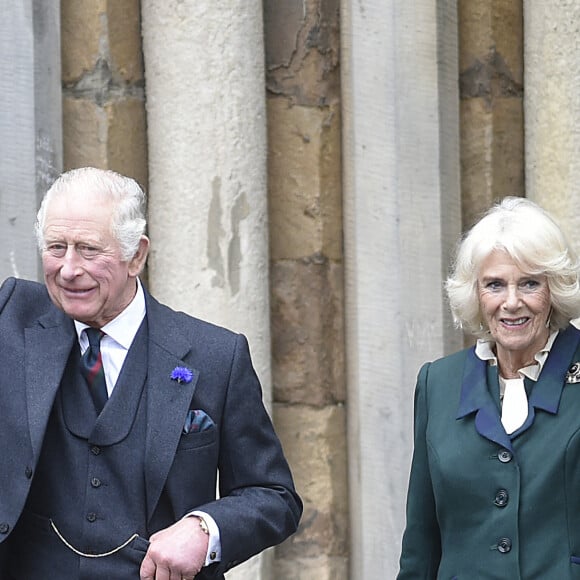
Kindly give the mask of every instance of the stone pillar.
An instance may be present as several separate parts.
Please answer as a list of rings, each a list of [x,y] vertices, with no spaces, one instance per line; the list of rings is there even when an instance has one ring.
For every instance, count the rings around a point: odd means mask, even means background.
[[[216,2],[212,0],[143,0],[142,8],[147,97],[149,151],[149,207],[152,248],[149,263],[149,285],[154,295],[174,307],[244,333],[248,336],[255,365],[268,401],[271,393],[270,358],[267,204],[266,185],[266,120],[264,82],[263,18],[261,2],[257,0]],[[254,559],[228,574],[228,578],[269,579],[269,558],[267,554]]]
[[[577,251],[580,251],[580,137],[578,128],[580,116],[580,47],[578,32],[580,25],[580,3],[567,0],[557,0],[547,3],[524,0],[525,44],[525,118],[526,178],[527,196],[540,204],[554,215],[567,232]]]
[[[493,202],[507,195],[524,196],[523,68],[523,9],[522,0],[496,0],[488,1],[458,0],[460,40],[461,155],[461,185],[464,229],[470,227]]]
[[[9,276],[36,279],[40,278],[38,254],[33,229],[39,199],[62,168],[59,11],[59,3],[40,0],[24,0],[17,2],[1,0],[2,16],[0,20],[0,159],[0,281]]]
[[[457,9],[455,1],[343,0],[341,7],[342,59],[344,230],[345,239],[348,432],[351,518],[351,579],[380,580],[396,577],[404,521],[406,492],[412,448],[413,387],[421,364],[461,347],[461,335],[452,328],[442,287],[451,254],[460,232],[458,92],[457,87]]]

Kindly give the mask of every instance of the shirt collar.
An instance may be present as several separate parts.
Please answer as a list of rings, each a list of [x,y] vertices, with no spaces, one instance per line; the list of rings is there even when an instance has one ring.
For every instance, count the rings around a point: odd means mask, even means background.
[[[102,327],[103,332],[124,348],[128,350],[146,314],[146,309],[144,291],[138,277],[137,279],[137,290],[135,296],[128,306],[116,317],[111,321]],[[74,319],[75,328],[80,341],[83,330],[89,326]]]
[[[529,365],[518,370],[519,374],[532,380],[537,381],[550,351],[559,331],[556,330],[550,334],[546,344],[534,357],[536,363]],[[486,361],[493,366],[497,365],[497,358],[493,350],[496,342],[492,340],[478,339],[476,344],[475,351],[476,356],[482,360]]]

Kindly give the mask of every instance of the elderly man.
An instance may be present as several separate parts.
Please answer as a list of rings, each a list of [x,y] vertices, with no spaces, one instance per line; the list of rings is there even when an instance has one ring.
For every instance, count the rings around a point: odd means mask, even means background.
[[[47,289],[38,284],[8,279],[0,291],[0,403],[6,424],[0,426],[0,437],[14,437],[15,444],[0,459],[0,539],[5,571],[1,577],[16,580],[46,577],[56,580],[89,579],[161,579],[222,578],[225,571],[270,546],[279,543],[296,530],[302,507],[280,444],[262,402],[260,385],[252,366],[245,337],[162,306],[142,286],[138,277],[146,261],[150,243],[145,234],[144,193],[132,179],[104,170],[85,168],[64,173],[47,192],[38,214],[37,231]]]

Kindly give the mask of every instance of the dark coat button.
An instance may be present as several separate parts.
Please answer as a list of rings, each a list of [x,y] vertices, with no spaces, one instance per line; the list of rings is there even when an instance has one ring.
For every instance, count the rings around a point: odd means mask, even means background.
[[[509,499],[509,495],[506,489],[501,489],[496,492],[495,500],[494,498],[494,504],[498,507],[505,507],[507,504]]]
[[[96,514],[92,512],[90,512],[86,515],[86,519],[90,522],[95,522],[97,518]]]
[[[512,547],[512,543],[510,539],[508,538],[501,538],[498,542],[498,551],[501,553],[506,553],[510,552]]]
[[[503,463],[507,463],[511,461],[513,456],[512,457],[512,453],[508,450],[504,449],[499,452],[498,457],[499,461]]]
[[[93,446],[91,446],[91,451],[93,455],[99,455],[101,451],[100,447],[99,447],[95,445]]]
[[[5,522],[1,522],[0,525],[0,534],[6,534],[9,532],[10,528],[9,524]]]
[[[101,486],[101,480],[95,477],[91,479],[91,485],[92,487],[97,488]]]

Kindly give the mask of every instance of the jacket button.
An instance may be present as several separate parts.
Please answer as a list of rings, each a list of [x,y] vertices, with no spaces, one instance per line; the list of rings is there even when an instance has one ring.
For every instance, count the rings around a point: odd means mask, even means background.
[[[91,446],[90,450],[93,455],[99,455],[101,451],[100,447],[99,447],[95,445],[93,446]]]
[[[505,449],[504,449],[499,452],[498,457],[499,461],[503,463],[507,463],[511,461],[512,459],[512,454],[509,450]]]
[[[0,534],[6,534],[9,532],[10,528],[9,524],[5,522],[1,522],[0,525]]]
[[[101,486],[101,480],[95,477],[91,479],[91,485],[92,487],[97,488]]]
[[[507,504],[509,499],[509,495],[506,489],[501,489],[496,492],[495,500],[494,498],[494,504],[498,507],[505,507]]]
[[[501,553],[506,553],[510,552],[512,547],[512,543],[510,539],[508,538],[501,538],[498,542],[498,551]]]
[[[90,522],[95,522],[97,518],[96,514],[92,512],[90,512],[86,515],[86,519]]]

